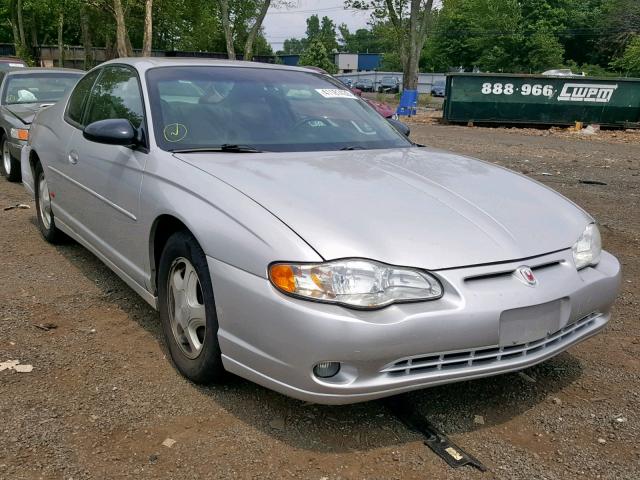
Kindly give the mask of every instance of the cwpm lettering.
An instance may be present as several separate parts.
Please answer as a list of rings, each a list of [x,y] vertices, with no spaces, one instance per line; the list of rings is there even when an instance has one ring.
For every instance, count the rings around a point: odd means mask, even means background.
[[[613,93],[618,87],[618,85],[609,85],[599,84],[587,85],[576,83],[565,83],[563,88],[557,99],[559,101],[587,102],[602,103],[608,103],[612,97]]]

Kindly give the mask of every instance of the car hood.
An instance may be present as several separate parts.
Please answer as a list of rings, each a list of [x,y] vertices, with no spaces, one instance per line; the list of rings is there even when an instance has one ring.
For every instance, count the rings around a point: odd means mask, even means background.
[[[554,191],[521,175],[485,162],[429,148],[333,152],[237,154],[203,153],[179,154],[179,158],[235,187],[279,218],[313,247],[325,259],[363,257],[397,265],[412,266],[435,270],[439,269],[523,259],[571,247],[592,219],[582,210]]]
[[[4,108],[12,115],[27,125],[31,124],[34,118],[36,113],[43,107],[51,105],[51,103],[44,104],[36,103],[31,103],[27,104],[20,104],[8,105]]]

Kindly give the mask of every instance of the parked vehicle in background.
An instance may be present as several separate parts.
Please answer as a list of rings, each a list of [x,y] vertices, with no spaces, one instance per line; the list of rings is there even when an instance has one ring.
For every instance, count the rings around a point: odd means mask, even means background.
[[[383,76],[379,84],[378,88],[378,92],[383,93],[400,93],[400,82],[397,77],[389,76]]]
[[[365,401],[434,385],[515,371],[542,362],[600,331],[607,324],[620,281],[620,264],[603,249],[595,220],[569,200],[522,175],[485,162],[413,144],[339,82],[326,75],[303,68],[223,61],[150,58],[113,60],[96,67],[79,82],[67,100],[39,112],[21,159],[25,186],[34,193],[39,228],[46,240],[55,243],[63,232],[84,244],[158,311],[173,364],[185,376],[198,384],[219,380],[227,370],[285,394],[308,401],[333,404]],[[176,96],[177,85],[194,85]]]
[[[435,82],[434,82],[431,89],[431,96],[436,97],[445,97],[446,89],[446,85],[444,80],[440,80]]]
[[[27,64],[22,60],[16,57],[0,57],[0,71],[5,71],[16,68],[27,68]]]
[[[349,88],[352,88],[353,86],[353,81],[351,78],[335,77],[333,78],[336,78]]]
[[[382,116],[387,119],[392,118],[395,114],[395,110],[393,107],[386,103],[364,97],[363,96],[363,100],[378,112]]]
[[[2,157],[2,161],[0,165],[0,173],[10,181],[19,181],[21,177],[20,172],[20,150],[28,141],[30,125],[37,111],[56,102],[66,94],[82,76],[84,72],[68,69],[18,68],[0,72],[0,150]]]
[[[374,90],[374,84],[373,80],[367,78],[364,78],[357,80],[354,87],[364,92],[373,92]]]

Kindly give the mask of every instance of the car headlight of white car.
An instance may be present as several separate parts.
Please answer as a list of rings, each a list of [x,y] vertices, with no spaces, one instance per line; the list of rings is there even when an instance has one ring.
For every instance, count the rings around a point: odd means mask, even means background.
[[[272,284],[283,293],[308,300],[337,304],[349,307],[363,309],[375,309],[384,307],[394,303],[422,301],[439,299],[443,294],[442,285],[434,276],[422,270],[388,265],[374,261],[362,259],[344,259],[324,263],[306,264],[274,263],[269,266],[269,278]]]
[[[594,223],[587,225],[587,226],[572,248],[574,262],[578,270],[598,263],[600,259],[602,248],[601,236],[598,228]]]

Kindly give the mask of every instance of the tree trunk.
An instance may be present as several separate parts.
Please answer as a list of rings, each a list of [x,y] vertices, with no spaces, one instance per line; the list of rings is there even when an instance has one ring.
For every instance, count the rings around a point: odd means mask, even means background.
[[[113,5],[114,15],[116,22],[116,48],[118,57],[124,57],[131,56],[131,53],[129,49],[128,35],[126,27],[123,9],[121,0],[113,0]]]
[[[89,17],[88,10],[86,4],[82,4],[80,11],[81,30],[83,46],[84,50],[84,69],[87,70],[93,67],[92,42],[91,37],[91,33],[89,29]]]
[[[17,52],[19,48],[20,42],[20,37],[18,25],[18,18],[17,11],[18,9],[16,0],[12,0],[9,4],[9,11],[11,15],[11,24],[14,44]]]
[[[23,16],[23,7],[22,0],[17,0],[17,19],[19,36],[20,40],[20,44],[24,47],[27,45],[26,40],[24,27]]]
[[[245,45],[244,54],[244,61],[251,61],[253,58],[253,45],[257,36],[260,30],[265,17],[271,3],[271,0],[263,0],[262,4],[260,8],[259,14],[254,24],[249,32]]]
[[[411,0],[409,23],[409,29],[408,33],[404,31],[404,26],[393,6],[392,0],[386,0],[391,20],[402,41],[398,42],[401,49],[401,56],[403,67],[403,89],[410,90],[417,90],[418,85],[420,56],[427,36],[429,22],[433,5],[433,0],[428,0],[423,4],[423,0]]]
[[[222,21],[225,38],[228,57],[231,60],[235,60],[236,57],[233,40],[233,32],[229,15],[229,4],[228,0],[218,0],[221,12]]]
[[[152,13],[153,7],[153,0],[145,0],[145,10],[144,33],[142,53],[142,56],[147,57],[151,56],[152,45],[153,17]]]
[[[64,49],[63,36],[64,18],[64,14],[63,10],[60,10],[58,18],[58,65],[60,68],[64,67]]]

